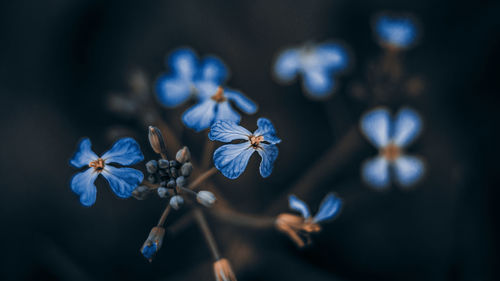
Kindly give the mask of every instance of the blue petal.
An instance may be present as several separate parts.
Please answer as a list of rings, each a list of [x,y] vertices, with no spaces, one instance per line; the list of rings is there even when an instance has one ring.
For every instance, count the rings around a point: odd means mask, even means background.
[[[246,129],[238,125],[237,123],[228,121],[216,121],[211,127],[210,131],[208,135],[209,139],[213,141],[230,142],[239,139],[244,140],[248,140],[251,133]]]
[[[413,110],[406,108],[400,110],[398,114],[394,123],[393,135],[392,138],[394,143],[399,146],[403,147],[409,144],[418,136],[421,131],[422,127],[422,122],[420,116]]]
[[[278,149],[275,144],[270,144],[260,143],[260,148],[257,149],[258,152],[262,159],[260,165],[260,173],[263,178],[269,177],[273,169],[273,165],[278,155]]]
[[[190,49],[186,48],[182,48],[173,52],[168,59],[168,65],[172,68],[173,72],[177,74],[178,76],[189,80],[193,79],[196,73],[198,66],[198,62],[197,57],[194,52]]]
[[[187,100],[191,95],[193,91],[193,83],[191,80],[170,75],[164,75],[160,76],[156,82],[156,92],[159,102],[166,106],[170,107],[174,107],[179,105]]]
[[[199,71],[198,75],[198,79],[205,80],[210,80],[215,82],[219,84],[223,82],[227,79],[228,75],[228,71],[226,67],[222,61],[218,58],[210,56],[207,56],[202,62]]]
[[[210,126],[214,120],[215,116],[215,108],[217,104],[213,99],[207,99],[202,101],[190,108],[183,114],[182,119],[186,126],[199,132],[200,131],[210,127]]]
[[[364,181],[373,187],[380,189],[388,187],[390,183],[389,168],[389,162],[385,158],[381,157],[375,157],[375,158],[368,160],[363,164],[362,171],[362,177]]]
[[[105,160],[105,163],[117,163],[123,165],[131,165],[139,162],[143,160],[144,158],[139,145],[134,139],[130,138],[122,138],[115,143],[110,150],[105,153],[101,158]]]
[[[333,193],[329,193],[323,200],[320,205],[319,210],[314,217],[313,221],[317,223],[327,220],[331,219],[338,214],[341,208],[342,204],[342,202],[340,198],[336,197]]]
[[[118,168],[108,165],[103,169],[102,175],[106,178],[109,183],[111,188],[116,195],[122,198],[127,198],[131,196],[132,192],[143,180],[143,174],[141,171],[131,168],[126,167],[122,168]]]
[[[411,45],[415,41],[417,30],[415,23],[409,18],[393,18],[386,16],[381,16],[376,22],[375,29],[380,41],[383,43],[402,48]]]
[[[390,133],[391,127],[391,117],[389,112],[385,109],[376,109],[369,112],[362,117],[361,122],[361,130],[367,138],[375,147],[380,148],[386,146],[389,142]]]
[[[227,144],[220,147],[214,152],[213,160],[216,167],[223,175],[231,179],[239,177],[246,167],[249,159],[252,154],[255,150],[250,146],[250,142],[249,141],[237,144]]]
[[[142,253],[144,257],[150,260],[151,260],[157,251],[158,250],[157,245],[157,244],[153,242],[149,245],[144,245],[142,249],[141,248],[141,253]]]
[[[320,44],[316,49],[316,53],[321,59],[321,65],[326,69],[333,71],[338,71],[346,68],[348,64],[349,58],[346,49],[339,44],[331,43]]]
[[[214,120],[217,121],[229,121],[237,123],[241,122],[240,121],[240,116],[231,106],[227,100],[225,101],[217,104],[217,108],[216,115]]]
[[[256,104],[240,92],[239,91],[229,90],[225,89],[224,94],[227,98],[228,99],[234,102],[236,106],[242,110],[244,112],[248,114],[255,114],[258,108]]]
[[[401,156],[395,160],[394,166],[395,168],[395,174],[396,180],[401,186],[406,187],[412,186],[414,184],[423,176],[425,169],[423,162],[419,158],[410,156]]]
[[[209,99],[210,98],[215,95],[218,89],[219,85],[220,84],[213,82],[215,81],[207,80],[198,80],[194,82],[195,87],[197,91],[197,97],[201,100]]]
[[[300,52],[295,49],[289,49],[282,52],[278,57],[274,65],[274,72],[277,78],[285,82],[292,80],[296,75],[300,67]]]
[[[299,199],[294,195],[290,195],[289,198],[289,208],[296,211],[300,212],[302,216],[306,219],[310,217],[310,211],[307,204],[306,203]]]
[[[307,68],[303,75],[303,84],[304,90],[314,98],[324,98],[331,94],[333,90],[334,80],[331,74],[327,71],[320,68]]]
[[[94,182],[97,177],[99,173],[94,171],[94,168],[90,168],[85,171],[78,173],[74,175],[71,181],[71,190],[75,193],[80,197],[80,201],[82,205],[86,206],[90,206],[94,204],[96,200],[96,195],[97,191]]]
[[[98,160],[98,156],[92,151],[91,146],[91,141],[87,138],[83,138],[80,142],[78,146],[78,150],[70,161],[70,165],[71,165],[76,168],[80,168],[86,166],[92,161]]]
[[[264,141],[266,141],[272,144],[276,144],[281,142],[281,141],[276,135],[276,131],[270,120],[266,118],[259,118],[257,122],[258,128],[254,133],[253,135],[258,136],[262,136],[264,137]]]

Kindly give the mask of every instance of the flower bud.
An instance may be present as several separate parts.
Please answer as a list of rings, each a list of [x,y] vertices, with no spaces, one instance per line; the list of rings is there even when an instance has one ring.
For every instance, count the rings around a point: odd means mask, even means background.
[[[144,257],[148,259],[151,262],[156,253],[158,252],[161,247],[163,240],[164,235],[165,233],[165,229],[161,227],[153,227],[147,239],[144,243],[140,251]]]
[[[177,186],[183,188],[181,187],[185,187],[187,182],[184,176],[181,176],[176,179],[176,184]]]
[[[184,146],[183,148],[179,150],[176,154],[176,159],[178,162],[183,163],[190,161],[190,156],[191,158],[190,152],[188,148],[189,147]]]
[[[155,153],[162,154],[166,154],[166,146],[162,135],[160,130],[158,128],[151,126],[149,126],[149,132],[148,136],[150,144]]]
[[[165,169],[169,167],[169,161],[164,159],[160,159],[159,158],[158,163],[160,169]]]
[[[214,194],[212,192],[203,190],[198,192],[196,198],[198,202],[202,205],[206,207],[212,207],[216,200],[216,198]]]
[[[168,188],[172,189],[176,187],[176,181],[174,179],[170,179],[167,183],[167,188]]]
[[[146,163],[146,169],[148,173],[153,174],[157,172],[158,168],[158,162],[155,160],[151,160]]]
[[[227,259],[223,258],[218,260],[213,264],[213,267],[216,280],[219,281],[235,281],[237,280],[233,271]]]
[[[163,187],[159,187],[157,190],[157,192],[160,198],[166,198],[168,195],[167,189]]]
[[[142,200],[146,199],[149,194],[150,194],[150,190],[147,186],[141,185],[140,185],[132,192],[132,196],[138,200]]]
[[[175,209],[175,210],[179,210],[182,205],[183,205],[184,201],[184,200],[181,196],[177,195],[176,195],[171,198],[169,203],[171,207]]]
[[[191,175],[193,168],[192,164],[189,162],[182,164],[180,171],[181,169],[181,175],[185,177],[187,177]]]

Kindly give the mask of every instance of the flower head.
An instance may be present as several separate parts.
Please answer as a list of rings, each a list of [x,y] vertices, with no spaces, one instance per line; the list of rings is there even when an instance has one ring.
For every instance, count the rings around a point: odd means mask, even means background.
[[[215,151],[213,156],[215,167],[225,176],[231,179],[239,177],[246,167],[251,155],[256,151],[262,158],[260,165],[260,173],[263,178],[268,177],[271,173],[273,168],[273,164],[278,155],[278,149],[276,145],[282,141],[276,136],[276,132],[271,122],[265,118],[259,118],[257,123],[258,129],[253,133],[231,121],[219,121],[212,125],[208,138],[213,141],[230,142],[236,140],[243,140],[243,142],[232,144],[227,144],[220,147]]]
[[[387,109],[382,108],[370,111],[361,119],[361,131],[373,145],[379,149],[379,156],[368,160],[363,164],[362,171],[362,177],[368,184],[376,188],[384,188],[389,186],[391,175],[391,167],[393,168],[395,180],[403,187],[407,187],[413,185],[421,178],[424,173],[424,163],[417,157],[404,155],[404,148],[414,141],[419,134],[422,128],[422,123],[418,114],[413,110],[406,108],[401,109],[393,121]]]
[[[417,34],[417,27],[415,21],[408,17],[393,17],[386,15],[382,15],[376,18],[375,25],[375,31],[379,41],[382,46],[386,46],[398,49],[406,48],[410,46],[415,42]]]
[[[297,48],[293,48],[287,49],[280,53],[275,62],[274,67],[274,73],[280,82],[290,82],[299,74],[303,76],[302,85],[304,90],[314,98],[322,98],[328,96],[334,89],[334,79],[333,74],[347,68],[349,61],[348,52],[342,45],[335,43],[325,43],[317,45],[309,45]]]
[[[289,206],[291,209],[299,212],[301,216],[290,214],[280,214],[276,220],[276,225],[277,229],[286,234],[296,243],[298,247],[303,247],[311,243],[310,234],[318,232],[321,230],[320,222],[326,221],[331,219],[338,215],[342,205],[342,201],[332,193],[329,193],[323,200],[321,203],[318,211],[314,217],[312,217],[309,208],[306,203],[305,203],[293,195],[289,195]]]
[[[165,228],[161,227],[156,226],[158,227],[153,227],[147,239],[144,243],[140,250],[141,254],[151,262],[153,258],[159,250],[161,248],[163,240],[165,233]]]
[[[114,193],[121,198],[127,198],[131,196],[133,191],[142,181],[144,176],[142,172],[132,168],[124,167],[119,168],[109,164],[114,163],[122,165],[131,165],[140,162],[144,158],[137,142],[131,138],[123,138],[119,140],[113,145],[111,149],[99,157],[91,150],[91,143],[89,139],[85,138],[79,143],[77,152],[70,161],[70,165],[76,168],[89,167],[87,170],[74,175],[71,181],[71,188],[76,194],[80,196],[80,202],[86,206],[90,206],[95,203],[97,190],[94,182],[99,174],[102,174],[109,184]]]

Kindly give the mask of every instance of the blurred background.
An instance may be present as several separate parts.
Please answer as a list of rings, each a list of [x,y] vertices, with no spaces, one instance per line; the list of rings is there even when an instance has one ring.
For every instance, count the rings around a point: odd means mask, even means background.
[[[385,192],[374,191],[360,181],[360,167],[363,160],[376,154],[376,150],[356,133],[352,138],[360,149],[338,147],[339,155],[328,174],[297,195],[307,201],[314,212],[327,192],[334,191],[346,201],[343,211],[335,222],[327,224],[308,249],[298,250],[286,236],[272,229],[250,229],[232,226],[208,215],[209,222],[223,255],[231,261],[239,280],[498,280],[498,245],[499,229],[497,123],[499,94],[500,3],[491,1],[259,1],[52,1],[1,1],[0,10],[1,175],[1,280],[214,280],[210,254],[197,227],[189,226],[176,237],[167,238],[155,261],[151,264],[140,255],[139,250],[166,203],[155,197],[144,201],[117,199],[102,179],[98,181],[97,203],[90,208],[82,207],[68,185],[74,170],[67,164],[82,136],[90,137],[97,155],[106,151],[119,134],[127,134],[139,141],[146,158],[155,157],[147,143],[146,127],[129,116],[121,116],[109,111],[107,100],[109,92],[128,93],[130,73],[140,68],[153,81],[165,68],[164,60],[167,53],[180,46],[191,46],[201,55],[216,54],[231,68],[230,86],[241,90],[260,105],[257,115],[243,117],[243,125],[252,130],[258,117],[265,116],[272,120],[283,140],[273,174],[267,180],[258,176],[258,161],[254,155],[244,174],[235,182],[218,175],[212,181],[236,210],[271,217],[288,210],[285,193],[330,147],[342,142],[344,136],[357,125],[361,114],[375,105],[385,105],[394,110],[407,104],[420,112],[425,122],[425,130],[410,151],[427,159],[427,177],[411,191],[394,186]],[[407,74],[418,77],[421,90],[412,96],[397,92],[374,104],[366,91],[359,94],[359,85],[370,90],[366,73],[383,52],[375,40],[371,27],[372,16],[381,11],[409,12],[420,20],[422,34],[418,45],[404,53],[404,64]],[[340,76],[336,93],[325,102],[312,101],[305,96],[298,82],[285,86],[272,81],[271,64],[280,49],[309,41],[320,42],[336,38],[348,45],[355,59],[350,72]],[[173,110],[162,109],[162,115],[177,131],[183,143],[191,147],[193,155],[200,155],[207,134],[181,129],[180,115],[186,106]],[[166,224],[174,223],[182,214],[174,214]]]

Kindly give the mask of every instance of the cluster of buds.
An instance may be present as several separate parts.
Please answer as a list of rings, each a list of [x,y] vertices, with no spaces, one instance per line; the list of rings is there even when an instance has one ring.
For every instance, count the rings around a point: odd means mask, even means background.
[[[286,213],[283,213],[278,216],[275,222],[275,225],[278,230],[284,233],[291,238],[294,243],[300,248],[311,244],[311,234],[316,233],[321,231],[321,226],[310,218],[306,219],[300,216],[295,215]]]

